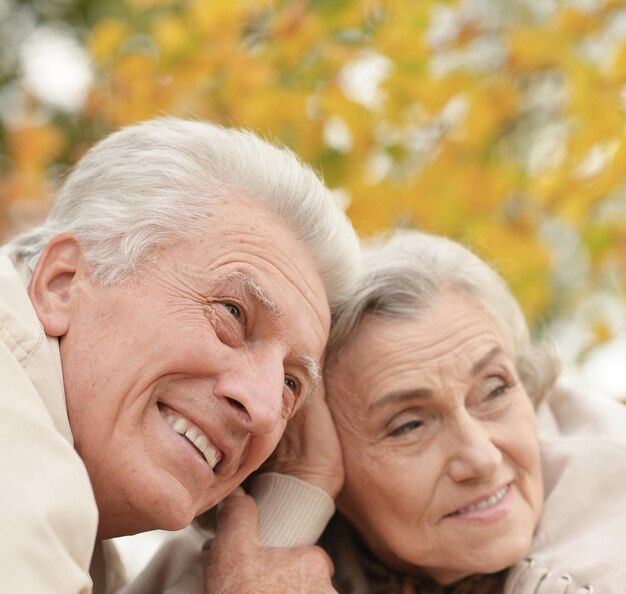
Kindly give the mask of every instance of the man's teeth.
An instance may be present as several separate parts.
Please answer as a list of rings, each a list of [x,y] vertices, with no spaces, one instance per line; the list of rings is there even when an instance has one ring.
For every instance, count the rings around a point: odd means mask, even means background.
[[[209,443],[208,438],[203,434],[199,430],[183,417],[176,418],[169,413],[165,418],[167,422],[171,425],[175,432],[184,436],[191,441],[198,450],[203,454],[209,465],[213,470],[221,458],[221,454],[219,450]]]
[[[462,514],[472,512],[478,510],[484,509],[492,506],[498,503],[504,496],[507,492],[509,487],[508,485],[504,485],[493,495],[475,504],[458,510],[455,514]]]

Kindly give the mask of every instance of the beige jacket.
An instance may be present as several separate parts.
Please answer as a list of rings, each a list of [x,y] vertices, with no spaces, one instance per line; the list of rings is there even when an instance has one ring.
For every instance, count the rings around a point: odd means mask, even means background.
[[[542,425],[541,451],[545,488],[544,510],[527,559],[513,567],[506,582],[505,594],[621,594],[626,592],[626,407],[604,398],[584,395],[572,389],[558,387],[538,414]]]
[[[66,410],[57,340],[46,337],[33,309],[24,287],[24,280],[6,257],[0,257],[0,467],[4,478],[0,494],[0,574],[2,578],[1,591],[28,594],[69,594],[90,592],[92,587],[89,570],[97,528],[97,508],[86,470],[80,458],[75,452]]]

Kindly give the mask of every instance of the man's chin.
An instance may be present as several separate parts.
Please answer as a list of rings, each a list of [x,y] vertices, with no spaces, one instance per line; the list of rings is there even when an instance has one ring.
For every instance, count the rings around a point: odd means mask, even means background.
[[[142,502],[141,506],[137,505],[133,506],[133,510],[124,516],[106,519],[106,512],[101,511],[101,517],[98,529],[98,539],[101,540],[131,535],[156,530],[176,531],[184,528],[192,522],[196,514],[196,507],[186,502],[184,503],[167,498],[150,507],[146,507],[146,501]]]

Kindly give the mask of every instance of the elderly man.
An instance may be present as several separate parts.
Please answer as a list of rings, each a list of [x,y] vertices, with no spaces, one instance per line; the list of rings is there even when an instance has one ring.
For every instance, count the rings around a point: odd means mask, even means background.
[[[317,383],[333,307],[357,267],[356,234],[319,179],[288,150],[274,147],[251,134],[204,123],[164,118],[125,128],[91,148],[67,178],[45,223],[5,245],[0,253],[0,461],[5,479],[0,494],[0,569],[3,592],[89,593],[114,591],[121,581],[105,539],[155,529],[177,530],[225,498],[272,453],[288,421]],[[263,576],[256,591],[281,592],[330,590],[330,567],[319,549],[264,549],[257,542],[254,507],[248,497],[231,498],[222,510],[207,572],[207,590],[244,591],[254,576]]]

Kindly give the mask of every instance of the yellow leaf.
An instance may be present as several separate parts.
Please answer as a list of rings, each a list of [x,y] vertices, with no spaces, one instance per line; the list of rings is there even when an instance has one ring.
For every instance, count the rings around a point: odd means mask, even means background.
[[[515,70],[523,71],[547,68],[559,65],[567,51],[567,47],[560,36],[546,27],[520,27],[511,30],[505,38],[509,49],[509,65]]]
[[[419,82],[419,84],[415,84],[415,91],[417,100],[420,104],[429,114],[434,115],[438,114],[448,102],[451,98],[468,91],[468,78],[465,74],[456,73],[440,78],[426,77]],[[407,80],[406,83],[411,84],[412,81]]]
[[[12,159],[17,169],[34,173],[41,171],[61,153],[65,146],[65,140],[59,129],[52,125],[46,124],[25,123],[7,129],[8,135],[7,143],[9,155]]]
[[[320,19],[314,11],[308,10],[300,3],[295,3],[291,6],[277,13],[270,29],[270,42],[274,45],[273,49],[281,63],[281,67],[286,70],[292,69],[299,65],[311,50],[319,50],[325,41],[325,33],[322,28]]]
[[[604,0],[603,4],[604,12],[608,12],[626,7],[626,0]]]
[[[5,129],[7,154],[12,161],[12,171],[2,179],[2,186],[0,190],[0,196],[7,202],[26,200],[32,200],[41,201],[49,197],[50,183],[47,175],[49,166],[60,156],[66,145],[66,141],[60,130],[51,124],[45,123],[37,123],[27,120],[9,126]]]
[[[177,4],[180,0],[125,0],[129,5],[140,10],[144,10],[149,9],[155,7],[163,6],[167,6]]]
[[[567,73],[569,77],[570,97],[570,102],[568,106],[568,113],[577,125],[576,136],[572,141],[571,146],[576,151],[576,143],[582,141],[582,151],[590,148],[593,144],[607,142],[611,140],[617,132],[623,130],[626,123],[626,114],[623,107],[623,100],[621,94],[623,80],[606,78],[594,65],[577,60],[571,60],[567,65]]]
[[[218,35],[237,35],[246,23],[246,8],[252,11],[259,3],[262,7],[266,2],[251,2],[231,1],[207,2],[207,0],[191,0],[186,9],[190,24],[205,36]]]
[[[513,292],[519,300],[526,316],[531,324],[536,321],[546,312],[552,296],[549,282],[551,271],[549,251],[536,237],[532,226],[517,226],[494,220],[490,221],[484,219],[475,221],[471,229],[471,243],[483,257],[492,262],[508,282]]]
[[[91,54],[95,60],[101,60],[109,57],[117,51],[129,34],[129,26],[124,22],[115,18],[104,18],[96,23],[91,31],[88,42],[88,47]]]
[[[183,52],[190,47],[190,32],[180,18],[172,14],[166,14],[155,19],[152,25],[152,35],[160,50],[164,56],[174,56]]]
[[[609,72],[610,75],[614,80],[623,82],[626,78],[626,44],[622,44],[619,48],[615,53]]]
[[[404,196],[404,190],[389,183],[384,183],[373,185],[364,184],[356,179],[350,185],[351,201],[346,211],[358,233],[363,236],[369,236],[386,229],[396,227],[402,221]]]
[[[158,74],[154,59],[147,55],[138,53],[123,55],[113,68],[111,75],[111,97],[106,107],[110,122],[115,126],[125,125],[140,120],[146,119],[158,113],[157,94]]]
[[[580,38],[591,33],[598,31],[602,26],[602,22],[594,12],[579,10],[571,6],[561,9],[556,16],[556,21],[558,29],[566,34],[576,38]]]
[[[611,327],[606,320],[598,320],[592,324],[592,330],[594,337],[596,345],[605,343],[613,338],[613,332]]]
[[[518,99],[517,92],[508,81],[500,81],[485,84],[472,90],[470,104],[470,109],[463,123],[465,131],[464,144],[475,147],[480,147],[491,141],[497,140],[502,124],[517,115]]]

